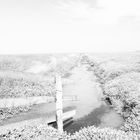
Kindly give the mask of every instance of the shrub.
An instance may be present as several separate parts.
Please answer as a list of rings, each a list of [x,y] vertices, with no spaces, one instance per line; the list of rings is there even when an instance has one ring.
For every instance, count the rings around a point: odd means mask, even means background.
[[[98,79],[98,81],[101,85],[101,87],[105,96],[105,98],[109,98],[109,101],[111,101],[111,103],[116,111],[124,117],[124,122],[121,128],[121,130],[123,130],[130,133],[131,131],[136,133],[140,133],[140,105],[139,107],[140,101],[140,78],[139,67],[139,63],[136,62],[130,63],[126,61],[124,62],[120,61],[112,61],[108,60],[107,62],[97,63],[95,64],[93,68],[92,66],[94,73]]]
[[[139,137],[140,139],[140,136],[134,133],[125,133],[124,131],[111,129],[112,128],[102,128],[104,129],[97,128],[93,126],[89,126],[91,127],[81,129],[80,131],[75,133],[71,138],[74,140],[95,140],[93,139],[98,140],[129,140],[127,139],[132,140],[138,140]]]
[[[5,130],[1,132],[0,133],[0,139],[3,140],[48,140],[50,137],[50,140],[57,139],[55,138],[61,139],[65,139],[65,140],[69,138],[69,137],[70,136],[65,133],[61,134],[55,129],[47,125],[48,124],[44,122],[43,124],[41,123],[31,122],[31,123],[23,125],[24,126],[17,127],[19,126],[12,128],[8,129],[8,128]]]
[[[0,108],[0,124],[3,120],[7,120],[5,119],[10,118],[14,116],[19,113],[24,112],[25,112],[31,109],[31,106],[27,105],[25,106],[12,107],[8,108]]]
[[[22,97],[39,96],[53,96],[55,91],[53,90],[55,90],[54,86],[54,82],[52,80],[42,80],[44,79],[40,80],[34,78],[34,75],[30,76],[31,75],[24,76],[23,74],[19,75],[21,74],[6,73],[6,75],[3,71],[3,73],[0,73],[0,98],[18,97]],[[47,77],[45,78],[47,79]]]
[[[130,73],[123,75],[108,82],[104,85],[104,94],[108,96],[112,100],[112,104],[113,104],[115,108],[119,108],[117,110],[123,114],[123,111],[126,111],[125,108],[127,109],[127,108],[131,109],[140,103],[140,87],[139,89],[140,83],[138,81],[138,76],[140,79],[140,74],[138,73]],[[136,81],[134,77],[137,77],[137,79]]]
[[[125,118],[125,122],[123,124],[120,129],[126,132],[134,132],[138,134],[140,133],[140,107],[138,106],[137,106],[133,109],[132,109],[128,116]]]
[[[135,62],[131,63],[118,61],[116,60],[109,60],[105,62],[96,63],[96,65],[94,65],[94,69],[93,69],[96,76],[97,76],[100,83],[103,84],[107,82],[116,78],[117,77],[127,73],[134,72],[139,72],[139,68],[140,68],[139,64]]]
[[[20,71],[21,72],[25,70],[31,65],[31,61],[27,60],[24,58],[24,59],[17,56],[0,56],[0,70],[2,71],[6,71],[4,70],[9,71]]]
[[[108,82],[104,85],[104,94],[110,98],[113,105],[116,111],[121,114],[124,118],[124,123],[121,129],[125,131],[130,131],[138,133],[140,133],[140,95],[140,74],[135,72],[132,72],[118,77]]]
[[[3,140],[8,140],[6,139],[13,140],[22,140],[20,139],[27,140],[32,140],[36,139],[37,140],[42,139],[40,140],[45,140],[50,138],[51,140],[55,139],[68,140],[105,140],[129,140],[138,140],[140,137],[140,135],[130,132],[131,133],[127,133],[123,131],[119,130],[115,130],[110,128],[106,128],[102,129],[92,126],[85,128],[81,129],[80,131],[75,133],[72,135],[68,134],[65,132],[62,134],[61,134],[55,129],[49,126],[45,123],[41,124],[37,123],[30,123],[23,126],[17,127],[18,128],[6,129],[5,131],[1,131],[0,134],[0,139]]]

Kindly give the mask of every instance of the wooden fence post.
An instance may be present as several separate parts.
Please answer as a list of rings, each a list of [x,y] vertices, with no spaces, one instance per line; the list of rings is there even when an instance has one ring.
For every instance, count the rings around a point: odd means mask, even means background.
[[[58,131],[61,133],[63,133],[63,102],[62,95],[63,97],[62,92],[62,85],[61,76],[58,74],[56,74],[56,82],[55,80],[56,84],[56,119]]]

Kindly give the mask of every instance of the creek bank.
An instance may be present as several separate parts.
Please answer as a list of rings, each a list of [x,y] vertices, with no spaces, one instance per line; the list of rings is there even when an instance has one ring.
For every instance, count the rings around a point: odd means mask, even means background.
[[[97,78],[93,73],[93,71],[89,71],[87,67],[88,66],[82,66],[75,68],[72,75],[68,78],[71,82],[71,84],[65,85],[64,88],[64,94],[75,95],[77,95],[79,100],[73,104],[75,105],[77,109],[77,113],[74,119],[74,122],[65,128],[66,131],[70,133],[73,133],[84,127],[91,126],[93,125],[99,127],[103,128],[106,127],[119,128],[121,125],[123,121],[121,116],[116,113],[109,105],[104,102],[106,101],[102,101],[103,95],[100,83],[97,82]]]

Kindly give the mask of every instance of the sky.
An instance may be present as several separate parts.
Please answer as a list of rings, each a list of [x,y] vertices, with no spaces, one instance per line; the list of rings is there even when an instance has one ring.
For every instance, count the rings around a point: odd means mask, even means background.
[[[115,52],[136,51],[140,49],[140,38],[139,40],[140,32],[140,0],[0,0],[0,54],[8,54],[41,53],[48,53],[71,52]]]

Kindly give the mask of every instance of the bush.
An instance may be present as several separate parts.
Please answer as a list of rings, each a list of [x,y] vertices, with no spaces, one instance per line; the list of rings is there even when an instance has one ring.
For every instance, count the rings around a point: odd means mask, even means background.
[[[18,72],[18,71],[22,72],[28,68],[31,64],[31,61],[27,60],[24,58],[23,58],[16,56],[0,56],[0,70],[2,71],[6,71],[4,70],[9,71],[14,71]]]
[[[107,62],[96,63],[92,68],[92,69],[98,80],[98,81],[100,84],[106,99],[109,99],[115,110],[124,117],[124,122],[121,128],[121,130],[123,130],[130,133],[131,132],[140,133],[140,86],[140,78],[139,67],[139,63],[138,63],[134,61],[134,62],[130,64],[129,62],[125,61],[126,62],[120,61],[108,60]]]
[[[24,112],[25,112],[31,109],[31,106],[27,105],[25,106],[14,107],[6,108],[0,108],[0,124],[3,120],[7,120],[5,119],[10,118],[14,116],[19,113]]]
[[[93,126],[89,126],[91,127],[81,129],[80,131],[75,133],[71,138],[73,139],[71,140],[129,140],[127,139],[132,140],[138,140],[140,137],[140,136],[134,133],[125,133],[124,131],[111,129],[112,128],[102,128],[104,129],[97,128]]]
[[[116,111],[121,114],[124,118],[124,123],[121,129],[125,131],[130,131],[138,133],[140,133],[140,95],[140,74],[136,72],[132,72],[118,77],[108,82],[104,85],[104,94],[109,97]]]
[[[55,138],[61,139],[65,139],[65,140],[69,138],[69,137],[70,136],[65,133],[61,134],[55,129],[47,125],[47,123],[39,124],[41,123],[32,122],[31,123],[18,127],[17,125],[17,128],[7,129],[4,131],[0,132],[0,139],[3,140],[48,140],[50,137],[50,140],[57,139]]]
[[[43,77],[42,80],[41,80],[37,78],[35,80],[34,76],[35,77],[34,75],[24,76],[24,74],[16,74],[8,72],[5,75],[4,71],[3,73],[0,73],[0,98],[18,97],[22,97],[39,96],[53,96],[55,91],[53,90],[55,90],[54,86],[54,82],[52,80],[43,80]],[[45,78],[47,79],[47,77]]]
[[[134,107],[140,103],[140,87],[139,89],[140,84],[138,78],[139,77],[140,79],[140,74],[138,73],[129,73],[124,75],[123,75],[108,82],[104,85],[104,94],[110,98],[115,108],[119,108],[117,109],[123,116],[123,111],[131,111],[133,108]],[[136,77],[137,79],[134,78]]]
[[[130,114],[129,112],[129,115],[125,118],[125,122],[123,124],[120,129],[126,132],[134,132],[138,134],[140,133],[140,107],[138,106],[137,106],[133,109],[132,110]]]
[[[65,132],[62,134],[61,134],[55,129],[49,126],[45,123],[41,124],[37,123],[31,123],[23,126],[17,127],[18,128],[6,129],[5,131],[1,131],[0,134],[0,139],[3,140],[8,140],[6,139],[13,140],[37,140],[42,139],[40,140],[45,140],[50,138],[50,140],[56,139],[67,140],[129,140],[138,140],[140,137],[140,135],[133,133],[127,133],[123,131],[119,130],[115,130],[110,128],[106,128],[102,129],[91,126],[90,127],[81,129],[80,131],[75,133],[72,135],[68,134]]]
[[[117,77],[127,73],[134,72],[139,72],[140,67],[139,64],[132,62],[134,63],[122,62],[115,60],[110,60],[106,62],[96,63],[96,65],[94,65],[94,69],[93,69],[96,76],[97,76],[100,83],[103,84],[107,82],[116,78]]]

